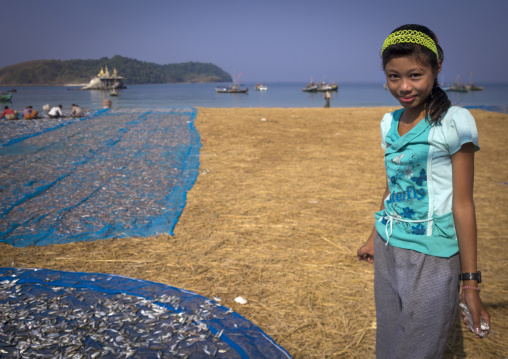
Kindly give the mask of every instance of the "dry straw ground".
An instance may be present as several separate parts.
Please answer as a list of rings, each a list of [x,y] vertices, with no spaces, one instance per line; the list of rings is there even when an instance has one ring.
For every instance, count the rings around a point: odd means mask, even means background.
[[[372,358],[375,354],[375,317],[373,291],[373,266],[356,260],[356,250],[366,239],[373,226],[373,214],[379,207],[384,184],[383,153],[380,147],[379,121],[388,108],[295,109],[221,109],[199,108],[196,124],[202,139],[200,175],[188,195],[186,207],[175,229],[175,236],[117,239],[41,247],[17,248],[2,244],[1,266],[38,267],[58,270],[111,273],[159,282],[196,292],[206,297],[220,297],[224,305],[233,309],[260,327],[295,358]],[[483,272],[482,297],[492,316],[492,325],[497,334],[484,340],[475,339],[456,321],[446,352],[446,358],[508,358],[508,279],[504,269],[508,242],[508,149],[506,142],[508,131],[508,115],[482,111],[472,111],[479,129],[481,150],[476,155],[475,197],[479,232],[479,267]],[[248,304],[241,306],[232,300],[239,295],[247,298]]]

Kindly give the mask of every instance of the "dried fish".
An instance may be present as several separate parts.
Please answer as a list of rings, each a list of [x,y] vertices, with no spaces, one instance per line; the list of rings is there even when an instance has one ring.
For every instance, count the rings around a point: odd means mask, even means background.
[[[103,238],[117,234],[154,232],[154,221],[167,218],[168,227],[161,230],[168,234],[171,230],[169,224],[180,212],[169,193],[194,181],[198,174],[197,170],[187,172],[187,162],[182,163],[196,134],[188,120],[194,115],[192,109],[177,109],[169,111],[149,111],[138,109],[131,111],[111,110],[107,115],[91,116],[78,123],[72,119],[57,120],[43,119],[36,121],[21,120],[4,123],[0,132],[0,146],[5,152],[0,158],[4,188],[0,193],[0,232],[4,233],[7,240],[33,241],[38,240],[37,244],[61,243],[78,240]],[[35,238],[42,233],[51,233],[41,238]]]
[[[59,358],[98,358],[107,357],[124,358],[145,357],[170,358],[200,358],[204,353],[211,357],[224,358],[239,358],[235,351],[231,351],[229,345],[221,339],[224,328],[213,335],[210,329],[208,320],[221,317],[211,310],[218,307],[216,303],[208,300],[203,304],[194,305],[196,309],[182,308],[181,298],[165,294],[149,299],[124,293],[103,293],[81,288],[64,287],[51,285],[53,278],[47,277],[44,284],[18,283],[18,277],[11,280],[1,280],[0,285],[0,353],[2,357]],[[220,313],[223,317],[227,310],[220,309]]]
[[[469,310],[468,306],[464,303],[460,302],[459,305],[465,313],[469,330],[474,333],[473,320],[471,312]],[[484,332],[488,331],[492,332],[487,322],[482,318],[480,318],[481,324],[481,331],[478,335],[483,338],[487,336],[488,334]]]

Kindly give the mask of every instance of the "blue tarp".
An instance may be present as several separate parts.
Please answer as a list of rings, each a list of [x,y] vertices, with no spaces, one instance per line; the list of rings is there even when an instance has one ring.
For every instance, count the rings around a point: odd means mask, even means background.
[[[0,183],[0,241],[20,247],[32,245],[43,245],[129,236],[145,237],[164,233],[172,235],[174,227],[185,205],[186,193],[193,185],[198,175],[200,140],[199,134],[193,125],[197,110],[190,108],[172,108],[157,110],[100,111],[84,119],[63,122],[35,133],[26,133],[3,142],[0,151],[0,168],[2,179]],[[10,125],[22,126],[21,122]]]
[[[233,311],[199,295],[163,284],[106,274],[69,272],[39,269],[0,268],[0,355],[8,357],[130,358],[290,358],[289,354],[255,325]]]
[[[467,109],[478,109],[487,111],[504,113],[508,113],[508,106],[486,106],[482,105],[484,106],[463,106]]]

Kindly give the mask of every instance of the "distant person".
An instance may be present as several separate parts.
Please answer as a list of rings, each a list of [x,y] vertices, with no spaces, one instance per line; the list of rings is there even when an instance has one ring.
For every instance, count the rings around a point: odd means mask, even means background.
[[[62,105],[59,105],[52,108],[51,109],[48,113],[49,118],[57,118],[64,117],[61,110],[62,109]]]
[[[0,117],[0,119],[4,118],[5,115],[5,119],[9,120],[13,120],[17,119],[17,112],[13,110],[7,106],[5,106],[4,110]]]
[[[83,117],[84,115],[82,110],[77,104],[73,104],[72,106],[71,117]]]
[[[330,98],[331,98],[329,90],[327,90],[325,94],[325,106],[323,107],[328,108],[330,107]]]
[[[32,119],[37,118],[38,112],[37,110],[33,110],[33,107],[31,106],[27,106],[22,112],[22,117],[25,119]]]

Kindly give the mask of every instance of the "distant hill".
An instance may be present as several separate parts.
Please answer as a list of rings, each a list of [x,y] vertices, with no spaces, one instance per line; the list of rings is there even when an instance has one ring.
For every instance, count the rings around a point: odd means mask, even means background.
[[[36,60],[7,66],[0,69],[0,85],[8,86],[25,85],[48,85],[79,84],[88,83],[90,79],[99,73],[102,68],[108,67],[111,74],[116,67],[119,76],[124,76],[124,84],[161,83],[179,83],[232,82],[231,76],[216,65],[208,63],[191,62],[161,65],[153,63],[145,62],[116,55],[110,59],[106,57],[96,60]]]

